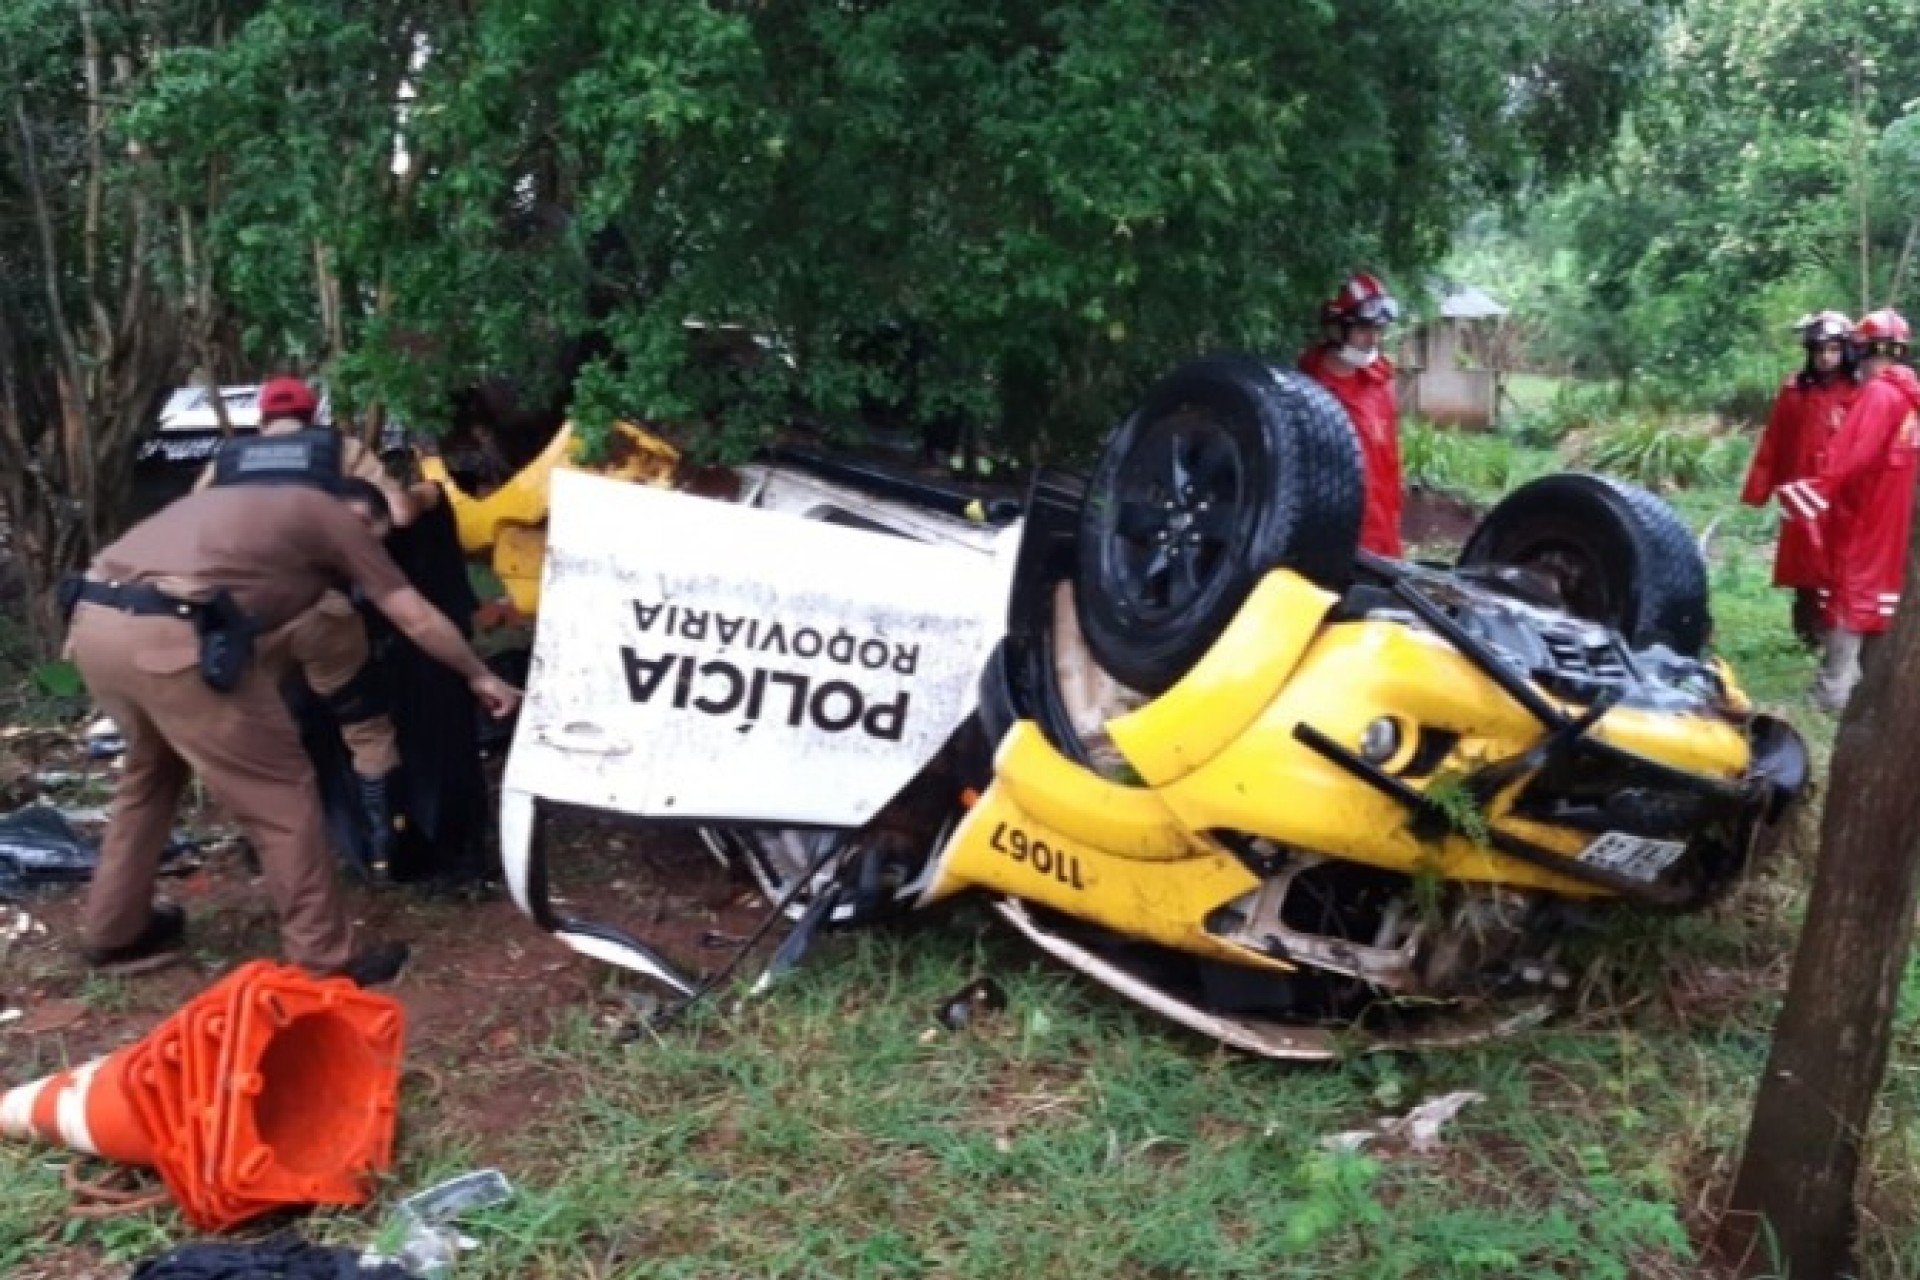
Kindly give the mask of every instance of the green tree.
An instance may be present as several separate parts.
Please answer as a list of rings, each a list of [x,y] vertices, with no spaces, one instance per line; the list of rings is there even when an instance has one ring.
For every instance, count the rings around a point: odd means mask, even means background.
[[[145,85],[153,50],[180,40],[210,38],[215,16],[195,5],[108,3],[103,0],[14,0],[0,13],[0,303],[0,495],[30,594],[29,623],[44,646],[59,633],[50,587],[114,530],[129,485],[136,438],[161,392],[183,368],[183,353],[215,320],[190,261],[190,241],[148,189],[148,160],[121,132],[126,106]]]
[[[380,5],[279,0],[218,48],[175,53],[142,107],[143,136],[189,192],[217,156],[224,179],[208,218],[221,279],[258,350],[328,350],[351,393],[396,403],[416,422],[443,418],[448,388],[480,376],[551,382],[557,347],[585,355],[570,395],[590,422],[621,413],[712,422],[696,447],[738,453],[791,411],[841,423],[864,405],[896,404],[911,422],[961,416],[994,423],[1023,448],[1074,443],[1107,425],[1142,381],[1181,355],[1219,345],[1289,352],[1318,298],[1355,262],[1407,274],[1437,258],[1464,207],[1574,164],[1608,136],[1652,35],[1656,6],[1631,0],[1397,3],[1363,17],[1311,0],[950,5],[933,0],[832,6],[574,5],[528,0],[415,10],[403,24]],[[792,356],[703,373],[688,354],[687,319],[748,326]],[[341,276],[336,333],[322,337],[295,278],[319,252]],[[413,91],[400,133],[413,165],[390,174],[398,72]]]
[[[0,208],[22,229],[43,209],[56,261],[7,245],[14,474],[42,477],[8,492],[9,511],[70,513],[53,564],[71,564],[114,525],[134,432],[155,388],[188,368],[322,373],[349,412],[393,410],[425,428],[446,422],[461,389],[487,384],[570,409],[591,432],[618,413],[681,425],[697,452],[737,457],[794,416],[836,427],[877,412],[900,425],[987,423],[1002,445],[1030,452],[1070,450],[1109,426],[1146,379],[1197,350],[1238,347],[1291,356],[1323,295],[1356,264],[1407,283],[1441,255],[1466,209],[1574,170],[1610,137],[1655,34],[1660,0],[1397,0],[1360,12],[1320,0],[997,0],[781,5],[533,0],[263,0],[137,5],[124,0],[23,0],[0,21],[6,93],[43,158],[34,180],[22,147],[9,147]],[[144,373],[71,399],[36,374],[124,279],[145,318],[66,364],[97,381],[137,336]],[[690,319],[761,335],[772,354],[714,365],[693,350]],[[88,90],[87,67],[115,79],[111,95]]]
[[[1904,221],[1905,230],[1884,300],[1894,306],[1913,310],[1916,251],[1920,251],[1920,101],[1909,103],[1905,113],[1886,127],[1877,144],[1876,171],[1881,181],[1875,193],[1881,205],[1880,223],[1898,226]]]
[[[1787,325],[1806,310],[1831,307],[1857,312],[1864,292],[1874,306],[1886,304],[1912,224],[1912,162],[1903,120],[1920,94],[1920,9],[1876,0],[1840,0],[1820,7],[1780,0],[1689,0],[1663,33],[1653,83],[1621,129],[1605,166],[1546,201],[1528,230],[1528,240],[1566,254],[1570,269],[1556,275],[1552,300],[1559,325],[1556,355],[1578,360],[1590,370],[1702,399],[1738,381],[1759,378],[1769,388],[1792,351]],[[1861,281],[1861,195],[1865,194],[1869,279]]]

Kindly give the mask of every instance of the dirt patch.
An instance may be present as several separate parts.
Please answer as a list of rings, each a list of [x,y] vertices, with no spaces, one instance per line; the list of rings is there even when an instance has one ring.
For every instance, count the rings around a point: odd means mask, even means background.
[[[408,1022],[396,1165],[404,1185],[409,1160],[455,1158],[468,1167],[500,1166],[519,1180],[539,1179],[543,1155],[521,1136],[579,1094],[581,1076],[545,1048],[562,1025],[583,1017],[600,1033],[612,1034],[655,1005],[659,988],[571,951],[542,932],[494,885],[458,896],[352,885],[345,890],[349,909],[366,938],[405,938],[414,948],[409,966],[385,992],[402,1002]],[[29,1081],[133,1043],[240,962],[278,955],[277,926],[263,885],[238,841],[214,845],[195,871],[161,880],[159,893],[188,909],[190,958],[171,968],[139,977],[106,980],[89,974],[77,955],[77,921],[85,886],[41,890],[23,902],[0,902],[0,1009],[20,1011],[0,1028],[0,1089]],[[619,818],[560,814],[546,832],[556,907],[633,931],[696,980],[718,970],[766,917],[767,907],[757,892],[724,868],[691,833],[644,831]],[[21,1274],[32,1280],[89,1280],[126,1271],[106,1263],[96,1242],[54,1243],[62,1220],[49,1218],[45,1251]],[[209,814],[183,813],[183,824],[205,831]],[[758,960],[783,932],[775,927]],[[23,912],[31,923],[11,937]]]
[[[1422,547],[1443,546],[1457,548],[1463,545],[1479,520],[1481,512],[1473,503],[1457,495],[1438,490],[1416,487],[1406,493],[1402,517],[1402,537],[1409,545]]]
[[[348,887],[348,905],[364,938],[405,938],[414,957],[389,992],[406,1008],[408,1074],[403,1101],[403,1155],[406,1132],[436,1131],[468,1147],[477,1161],[501,1160],[515,1135],[568,1096],[569,1078],[543,1064],[537,1051],[563,1021],[583,1014],[608,1027],[632,1018],[638,982],[577,955],[542,932],[497,888],[458,895]],[[5,954],[0,1003],[21,1015],[0,1028],[0,1084],[20,1083],[135,1041],[234,966],[250,959],[278,955],[277,928],[265,891],[239,844],[218,846],[192,875],[162,880],[160,894],[186,906],[191,958],[171,968],[140,977],[104,980],[89,975],[75,953],[82,886],[44,890],[25,903],[0,907],[0,924],[24,910],[33,923]],[[765,916],[759,895],[733,877],[690,834],[641,832],[615,819],[565,817],[548,834],[558,907],[627,927],[696,978],[717,969]]]

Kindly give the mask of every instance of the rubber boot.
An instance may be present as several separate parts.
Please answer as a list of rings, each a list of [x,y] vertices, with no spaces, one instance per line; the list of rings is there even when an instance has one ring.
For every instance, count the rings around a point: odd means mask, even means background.
[[[397,826],[392,804],[393,774],[378,778],[358,777],[367,840],[367,863],[370,876],[377,885],[391,882],[391,863]]]
[[[1821,665],[1817,671],[1812,691],[1812,700],[1817,707],[1826,712],[1837,714],[1843,710],[1862,675],[1861,660],[1865,638],[1862,633],[1836,628],[1827,632]]]

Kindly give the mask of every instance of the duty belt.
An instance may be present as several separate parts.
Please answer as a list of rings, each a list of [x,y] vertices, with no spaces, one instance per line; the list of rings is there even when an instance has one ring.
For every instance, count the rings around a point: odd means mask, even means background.
[[[68,615],[78,602],[93,603],[134,615],[171,616],[192,622],[199,637],[199,670],[206,685],[223,694],[234,690],[252,660],[257,623],[240,609],[228,590],[218,590],[208,601],[194,601],[170,595],[148,585],[98,581],[70,576],[62,583],[60,604]]]
[[[137,615],[173,616],[191,620],[195,620],[206,607],[201,603],[172,596],[153,587],[139,584],[125,584],[82,579],[75,584],[74,591],[76,601],[96,604]]]

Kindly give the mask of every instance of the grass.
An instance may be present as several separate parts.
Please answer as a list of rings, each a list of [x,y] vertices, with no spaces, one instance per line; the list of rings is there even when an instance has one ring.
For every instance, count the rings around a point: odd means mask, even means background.
[[[1567,380],[1547,375],[1528,373],[1514,373],[1508,375],[1504,382],[1505,390],[1521,411],[1534,410],[1550,404],[1563,386],[1567,385]]]
[[[578,1084],[578,1103],[535,1120],[525,1135],[517,1199],[468,1226],[482,1247],[459,1265],[462,1277],[660,1276],[985,1277],[1036,1275],[1335,1277],[1694,1276],[1690,1234],[1699,1198],[1726,1175],[1765,1048],[1763,993],[1702,1019],[1652,1001],[1625,1012],[1597,1003],[1570,1027],[1509,1045],[1462,1053],[1297,1068],[1251,1061],[1186,1036],[1030,958],[973,918],[937,930],[844,938],[771,998],[735,1011],[714,1007],[674,1034],[621,1047],[580,1018],[535,1051],[545,1069]],[[1481,1092],[1430,1156],[1334,1154],[1319,1140],[1455,1088]],[[984,969],[1002,976],[1009,1009],[966,1033],[929,1033],[934,1003]],[[1652,931],[1622,944],[1618,989],[1659,995],[1672,958]],[[458,1134],[436,1133],[413,1145],[401,1185],[422,1185],[463,1167]],[[1777,928],[1766,924],[1743,936],[1723,925],[1689,941],[1730,963],[1778,944]],[[364,1245],[373,1228],[351,1215],[321,1219],[321,1235],[343,1245]],[[1881,1276],[1911,1275],[1912,1248],[1880,1238]],[[1889,1090],[1890,1126],[1904,1128],[1920,1103],[1910,1086]]]
[[[1485,507],[1526,481],[1567,465],[1554,449],[1531,446],[1504,433],[1463,431],[1415,421],[1402,427],[1402,467],[1404,484],[1450,492]]]
[[[134,1008],[136,1004],[130,979],[110,974],[89,974],[85,980],[78,997],[91,1011],[108,1015],[124,1013]]]
[[[1631,1265],[1685,1250],[1684,1225],[1672,1202],[1673,1173],[1645,1150],[1645,1135],[1683,1103],[1663,1090],[1669,1064],[1576,1036],[1481,1054],[1292,1068],[1251,1061],[1184,1036],[962,924],[937,933],[850,938],[772,999],[733,1013],[713,1009],[684,1032],[620,1049],[580,1023],[541,1050],[551,1070],[576,1077],[583,1094],[573,1113],[542,1121],[528,1156],[553,1172],[473,1230],[485,1242],[463,1276],[774,1275],[845,1277],[1059,1275],[1363,1276],[1629,1275]],[[1487,1094],[1438,1157],[1377,1159],[1322,1150],[1321,1137],[1361,1126],[1424,1095],[1461,1088]],[[932,1006],[984,967],[1003,975],[1010,1007],[977,1032],[926,1036]],[[1590,1099],[1637,1118],[1568,1146],[1561,1098]],[[1533,1064],[1542,1050],[1562,1066],[1543,1074]]]
[[[1573,1014],[1544,1032],[1474,1050],[1297,1067],[1252,1060],[1181,1032],[1036,957],[974,910],[831,941],[768,997],[738,1007],[715,1002],[670,1032],[620,1045],[582,1011],[546,1040],[512,1050],[573,1101],[532,1115],[494,1156],[519,1189],[515,1200],[467,1225],[480,1247],[457,1265],[458,1280],[533,1277],[816,1277],[1187,1276],[1455,1280],[1572,1276],[1650,1280],[1703,1274],[1696,1248],[1732,1178],[1799,914],[1808,854],[1800,850],[1714,915],[1671,921],[1623,918],[1605,934]],[[1738,506],[1733,466],[1670,499],[1696,531],[1709,528],[1717,644],[1756,700],[1797,720],[1824,756],[1833,728],[1801,700],[1813,662],[1788,633],[1786,596],[1767,585],[1774,514]],[[1865,1280],[1920,1276],[1920,959],[1903,989],[1895,1050],[1872,1133],[1861,1248]],[[56,1159],[0,1147],[0,1271],[13,1270],[66,1239],[109,1261],[128,1262],[188,1233],[168,1214],[95,1224],[64,1219]],[[1428,1155],[1393,1149],[1338,1155],[1320,1141],[1462,1088],[1480,1093]],[[405,1131],[390,1200],[474,1165],[474,1143],[451,1116]],[[1495,436],[1461,435],[1452,463],[1475,498],[1559,464],[1558,455]],[[984,972],[1002,980],[1009,1006],[963,1033],[936,1030],[930,1014],[943,998]],[[356,1249],[392,1233],[375,1209],[308,1218],[309,1235]],[[123,997],[103,984],[86,998],[108,1008]]]

